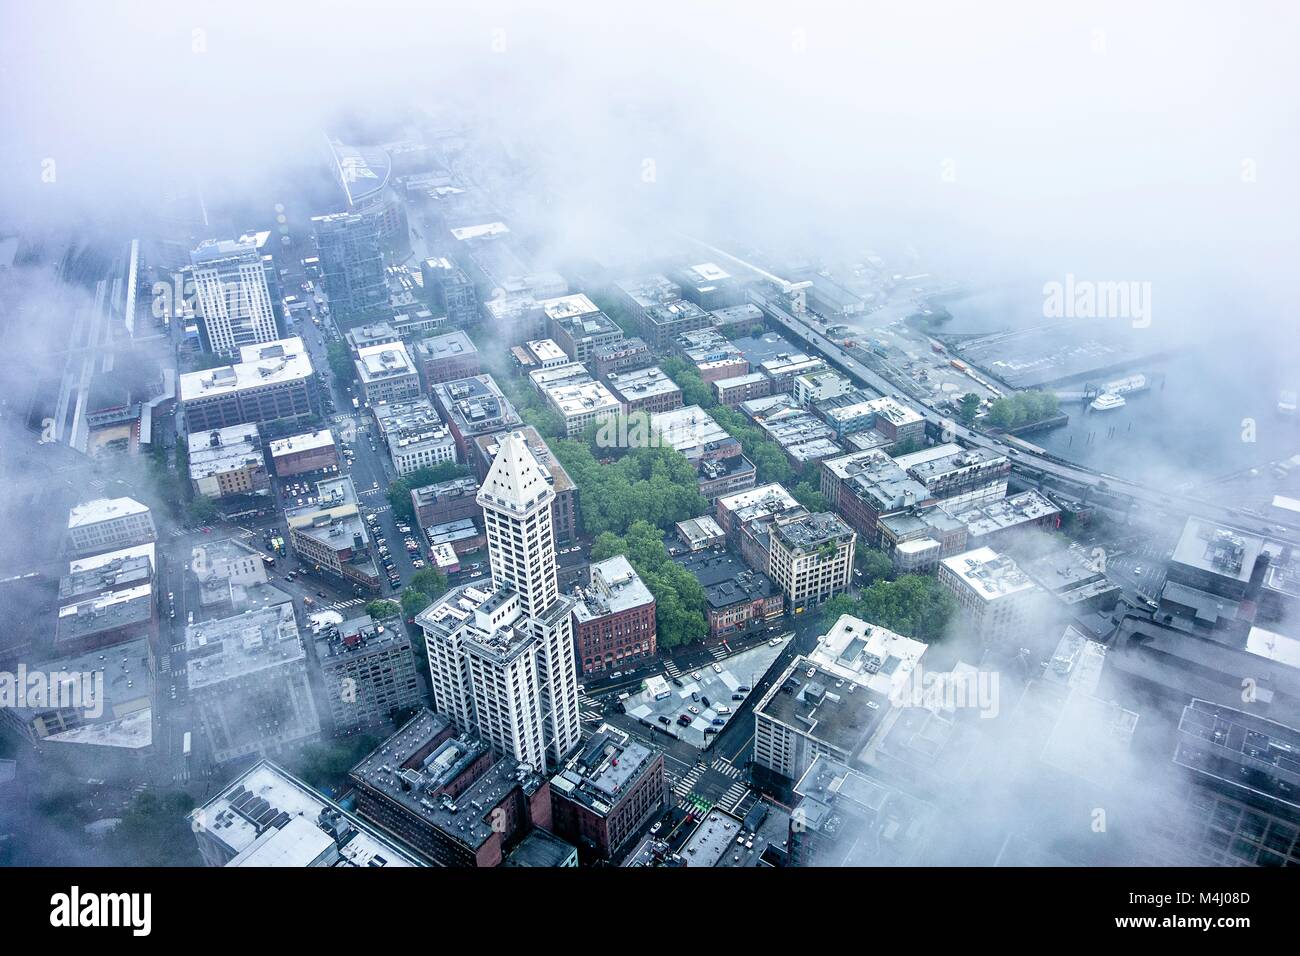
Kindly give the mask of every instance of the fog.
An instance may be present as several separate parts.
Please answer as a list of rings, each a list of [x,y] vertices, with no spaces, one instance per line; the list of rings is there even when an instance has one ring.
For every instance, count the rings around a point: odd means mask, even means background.
[[[1017,327],[1041,321],[1042,285],[1067,275],[1153,283],[1153,339],[1204,350],[1196,388],[1179,393],[1178,421],[1129,471],[1172,483],[1189,468],[1191,442],[1205,442],[1207,473],[1233,472],[1267,455],[1241,446],[1235,429],[1277,388],[1300,385],[1296,222],[1300,213],[1299,6],[1278,2],[1234,7],[1215,2],[1094,3],[1077,13],[1038,3],[752,3],[565,4],[261,2],[9,3],[0,14],[0,238],[14,234],[49,254],[0,309],[12,361],[0,376],[0,392],[11,399],[47,367],[85,293],[53,282],[48,268],[72,238],[118,252],[127,239],[150,234],[191,241],[272,226],[280,202],[296,226],[340,206],[325,163],[326,132],[360,143],[456,127],[500,160],[481,177],[508,198],[511,228],[533,237],[540,269],[580,256],[635,270],[647,255],[690,250],[685,235],[783,260],[839,264],[877,251],[892,269],[921,269],[997,294],[984,315],[954,307],[955,321]],[[5,463],[12,496],[0,539],[20,546],[29,496],[54,497],[48,473]],[[1011,782],[1039,758],[1011,740],[986,744]],[[963,804],[963,825],[995,820],[1007,794],[983,791]],[[1264,436],[1268,455],[1300,452],[1294,431]],[[1151,802],[1152,791],[1134,766],[1127,795]]]

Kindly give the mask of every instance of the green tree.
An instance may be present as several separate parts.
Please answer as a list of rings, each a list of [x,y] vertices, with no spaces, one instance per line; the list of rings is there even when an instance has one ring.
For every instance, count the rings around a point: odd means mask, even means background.
[[[402,609],[399,603],[389,600],[372,600],[365,605],[366,613],[374,620],[385,620],[401,613]]]
[[[967,393],[961,398],[959,416],[962,423],[969,425],[974,421],[981,404],[981,399],[976,393]]]
[[[683,404],[688,406],[695,405],[707,409],[717,404],[716,394],[712,386],[705,382],[696,367],[676,357],[662,360],[659,367],[682,391]]]
[[[137,866],[196,866],[201,864],[187,815],[195,806],[193,799],[183,791],[168,791],[160,793],[146,791],[134,797],[124,811],[118,824],[105,838],[105,848],[111,856]]]
[[[434,600],[442,596],[448,590],[448,580],[441,570],[433,566],[419,570],[412,578],[410,587]]]
[[[893,567],[891,559],[881,551],[860,545],[855,552],[855,567],[863,574],[863,583],[868,584],[887,578],[893,574]]]
[[[428,594],[408,586],[403,592],[400,601],[402,611],[406,618],[413,618],[434,602]]]
[[[790,490],[791,496],[811,512],[816,513],[822,513],[830,510],[829,503],[825,497],[815,485],[808,479],[793,486]]]
[[[349,350],[345,343],[337,341],[329,344],[327,348],[327,362],[338,383],[343,384],[350,384],[355,380],[356,376],[355,366]]]
[[[907,575],[895,581],[878,580],[862,592],[858,601],[841,596],[827,602],[822,608],[820,622],[827,629],[841,614],[848,613],[871,623],[910,637],[929,642],[941,638],[956,607],[954,600],[931,576]]]
[[[192,525],[207,525],[217,520],[220,513],[215,501],[205,495],[196,495],[186,508],[187,517]]]

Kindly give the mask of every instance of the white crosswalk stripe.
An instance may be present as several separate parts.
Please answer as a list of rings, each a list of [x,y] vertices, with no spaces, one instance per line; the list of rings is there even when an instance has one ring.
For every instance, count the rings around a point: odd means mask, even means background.
[[[720,661],[728,657],[727,650],[720,645],[715,645],[709,649],[711,654],[715,660]]]
[[[720,802],[723,806],[733,808],[739,805],[744,798],[748,791],[748,787],[742,782],[737,782],[731,786],[725,794]]]
[[[668,661],[665,667],[665,671],[670,678],[680,677],[681,673],[673,661]]]
[[[580,715],[582,720],[590,722],[600,722],[603,720],[603,716],[597,711],[581,710]]]
[[[702,767],[695,765],[687,774],[684,778],[680,778],[673,789],[676,794],[681,797],[687,796],[691,791],[703,771]]]
[[[711,765],[714,770],[733,779],[738,779],[741,775],[741,771],[723,757],[716,757],[713,761]]]
[[[334,610],[342,610],[349,607],[360,604],[365,603],[363,598],[355,598],[342,601],[336,602],[328,606],[329,609]]]

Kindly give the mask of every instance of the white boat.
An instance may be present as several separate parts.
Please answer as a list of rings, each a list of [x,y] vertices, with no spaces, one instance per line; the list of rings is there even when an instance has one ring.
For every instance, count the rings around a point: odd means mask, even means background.
[[[1107,392],[1098,396],[1090,403],[1090,407],[1096,411],[1107,411],[1117,409],[1126,405],[1126,401],[1121,395]]]

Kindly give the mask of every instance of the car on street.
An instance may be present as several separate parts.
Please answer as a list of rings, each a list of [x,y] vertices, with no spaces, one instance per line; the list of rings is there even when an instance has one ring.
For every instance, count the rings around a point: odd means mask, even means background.
[[[698,681],[702,679],[702,675],[700,671],[694,671],[691,676],[694,680]]]
[[[723,669],[720,663],[713,663],[712,667],[715,673],[722,673]]]

